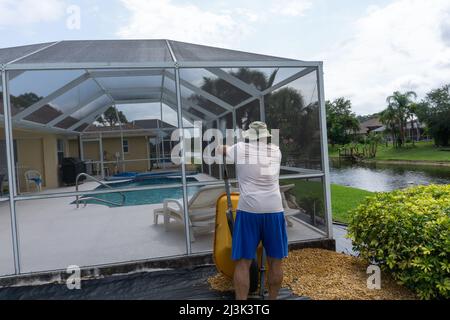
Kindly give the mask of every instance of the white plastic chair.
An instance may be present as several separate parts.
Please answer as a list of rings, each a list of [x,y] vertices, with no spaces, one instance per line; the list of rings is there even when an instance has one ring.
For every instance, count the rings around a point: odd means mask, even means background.
[[[35,170],[30,170],[26,172],[25,173],[25,179],[27,192],[29,192],[30,188],[30,183],[36,186],[37,192],[41,192],[42,190],[42,175],[39,171]]]

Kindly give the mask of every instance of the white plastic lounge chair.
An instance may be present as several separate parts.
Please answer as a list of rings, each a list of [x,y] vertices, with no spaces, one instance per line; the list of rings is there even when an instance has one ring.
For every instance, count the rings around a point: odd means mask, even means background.
[[[299,209],[290,208],[286,198],[286,193],[290,190],[295,187],[295,184],[291,184],[289,185],[281,185],[280,188],[285,217],[288,227],[292,227],[293,226],[292,217],[301,213],[301,210]]]
[[[41,192],[42,188],[42,176],[40,172],[36,170],[30,170],[26,172],[25,173],[25,179],[27,192],[29,192],[29,189],[30,183],[36,186],[37,192]]]
[[[224,186],[205,186],[198,190],[194,196],[188,201],[189,222],[192,232],[191,233],[191,241],[195,241],[194,233],[197,234],[207,234],[213,231],[215,227],[216,203],[218,198],[226,192]],[[182,223],[184,220],[183,206],[182,199],[165,199],[162,208],[156,209],[154,211],[154,224],[158,224],[159,215],[164,217],[164,225],[167,231],[171,218]],[[290,185],[284,185],[280,187],[287,225],[290,227],[294,226],[291,220],[292,216],[299,214],[302,210],[290,208],[286,199],[285,193],[296,186],[292,184]],[[237,192],[237,189],[232,188],[232,192]]]
[[[225,193],[225,186],[206,186],[199,189],[188,202],[189,221],[189,225],[192,231],[191,234],[191,241],[195,241],[194,233],[199,234],[206,234],[212,232],[215,227],[216,203],[218,198]],[[163,208],[157,209],[154,210],[154,224],[158,224],[158,218],[160,215],[164,217],[164,224],[167,231],[171,218],[180,222],[184,222],[183,203],[182,199],[165,199],[164,201]]]

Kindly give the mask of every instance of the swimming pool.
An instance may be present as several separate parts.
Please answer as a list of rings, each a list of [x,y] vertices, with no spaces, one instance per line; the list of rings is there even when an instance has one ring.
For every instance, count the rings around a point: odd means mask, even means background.
[[[183,199],[183,192],[181,187],[174,187],[172,188],[146,190],[130,191],[123,192],[125,195],[125,202],[124,206],[132,206],[163,203],[165,199]],[[145,178],[143,177],[137,178],[127,181],[108,183],[108,185],[114,188],[123,188],[140,187],[154,185],[182,184],[181,178],[177,177],[165,177],[150,177]],[[92,196],[94,197],[116,203],[121,203],[122,199],[121,195],[118,193],[107,193],[109,194],[91,195],[85,195],[86,198]],[[201,187],[197,186],[188,186],[187,189],[188,197],[191,197]],[[105,203],[93,200],[88,200],[86,203],[107,205]],[[187,177],[187,182],[197,182],[197,179],[191,177]],[[96,190],[103,190],[107,188],[103,186],[99,186]],[[114,207],[112,204],[107,206]]]

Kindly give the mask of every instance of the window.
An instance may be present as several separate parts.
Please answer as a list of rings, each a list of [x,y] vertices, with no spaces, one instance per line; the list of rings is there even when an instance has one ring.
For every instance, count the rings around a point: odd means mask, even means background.
[[[123,153],[128,153],[129,151],[129,141],[127,140],[123,140]]]
[[[6,142],[5,140],[0,140],[0,174],[4,174],[7,175],[8,173],[7,161]],[[15,162],[18,162],[17,141],[15,140],[14,140],[14,156]]]
[[[57,150],[58,160],[58,164],[61,165],[64,158],[65,152],[64,144],[64,140],[60,139],[58,139],[57,142]]]

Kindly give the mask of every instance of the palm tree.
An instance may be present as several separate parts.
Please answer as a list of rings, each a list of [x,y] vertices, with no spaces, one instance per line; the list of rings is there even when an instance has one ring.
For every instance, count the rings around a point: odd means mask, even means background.
[[[413,109],[414,101],[417,97],[416,93],[412,91],[409,91],[405,93],[402,93],[398,91],[395,91],[392,96],[387,97],[386,102],[387,100],[390,116],[394,117],[397,123],[399,132],[398,141],[398,146],[402,146],[405,141],[405,131],[407,122],[413,113]]]
[[[391,135],[392,139],[393,146],[396,147],[398,141],[397,140],[398,129],[396,126],[396,114],[393,108],[389,105],[385,110],[380,113],[380,122],[384,124],[386,128],[386,132]]]
[[[408,118],[410,123],[411,123],[411,133],[414,132],[415,128],[417,108],[417,104],[415,103],[411,103],[408,108],[407,113]],[[415,145],[415,141],[414,137],[411,137],[412,143],[414,147]]]

